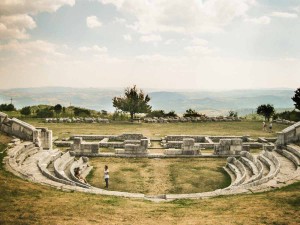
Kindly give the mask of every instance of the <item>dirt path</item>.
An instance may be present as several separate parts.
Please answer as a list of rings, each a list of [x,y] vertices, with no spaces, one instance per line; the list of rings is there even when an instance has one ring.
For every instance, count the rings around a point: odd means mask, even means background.
[[[151,195],[165,194],[171,187],[170,188],[169,175],[169,162],[163,161],[160,159],[151,159],[149,163],[149,167],[148,171],[144,171],[142,175],[147,178],[146,183],[146,190],[147,188],[146,194]]]

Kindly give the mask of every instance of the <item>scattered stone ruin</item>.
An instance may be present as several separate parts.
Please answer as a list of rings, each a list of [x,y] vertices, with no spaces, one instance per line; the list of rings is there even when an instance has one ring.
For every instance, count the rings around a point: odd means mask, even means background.
[[[46,123],[109,123],[109,120],[105,118],[103,118],[97,117],[99,118],[91,117],[73,117],[71,118],[67,117],[65,118],[47,118],[43,121]]]
[[[276,143],[277,146],[283,146],[288,144],[292,142],[300,141],[300,122],[298,122],[293,125],[288,127],[280,132],[276,133],[278,134],[278,137]]]
[[[242,120],[237,117],[226,117],[222,116],[214,117],[209,117],[205,115],[202,115],[198,117],[147,117],[143,118],[143,122],[148,123],[177,123],[182,122],[180,123],[191,122],[225,122],[240,121]]]
[[[48,128],[36,128],[33,126],[25,122],[15,118],[11,118],[13,119],[8,118],[7,114],[0,112],[0,131],[27,141],[30,141],[34,143],[39,147],[46,149],[52,149],[52,131],[47,129]]]
[[[94,155],[99,155],[99,148],[110,148],[115,149],[115,154],[143,155],[148,155],[148,147],[150,144],[150,140],[141,134],[126,133],[121,135],[75,135],[70,138],[74,141],[71,145],[71,149],[75,155],[85,155],[89,156]],[[82,141],[84,140],[88,140],[91,142]]]
[[[239,155],[240,153],[243,149],[243,144],[242,139],[236,138],[234,139],[220,139],[219,144],[215,144],[214,147],[214,154],[217,155]],[[244,151],[246,148],[245,146]],[[248,149],[247,149],[248,151],[250,150]]]
[[[251,154],[251,151],[243,151],[245,144],[255,141],[249,137],[239,138],[235,137],[231,138],[199,136],[170,136],[165,140],[164,145],[169,141],[182,141],[174,151],[179,151],[186,152],[187,155],[176,155],[176,157],[208,157],[195,151],[203,140],[207,144],[213,145],[218,157],[227,157],[228,154],[234,154],[227,158],[227,162],[224,169],[231,178],[231,183],[228,187],[208,192],[184,194],[164,194],[163,197],[148,196],[140,193],[133,193],[113,191],[106,190],[94,187],[86,183],[79,177],[75,176],[75,168],[79,168],[81,172],[80,175],[84,178],[93,168],[86,157],[75,158],[71,151],[63,152],[57,149],[52,149],[52,144],[48,143],[52,138],[52,133],[45,128],[36,128],[22,121],[15,119],[9,119],[6,114],[0,113],[0,130],[12,136],[19,137],[13,139],[7,150],[7,155],[4,159],[5,168],[23,179],[68,191],[77,191],[88,193],[144,199],[158,201],[190,198],[195,199],[224,195],[243,194],[250,194],[270,190],[274,188],[279,188],[300,180],[300,146],[293,143],[299,141],[299,129],[300,123],[295,124],[278,133],[278,140],[273,145],[273,149],[267,147],[258,154]],[[121,158],[127,154],[137,155],[137,152],[150,151],[147,148],[149,139],[145,138],[140,134],[125,134],[117,136],[111,135],[112,140],[116,141],[123,142],[124,149],[121,154],[113,154]],[[75,135],[72,139],[72,149],[79,152],[85,151],[89,152],[96,151],[96,147],[88,144],[96,140],[95,145],[100,145],[99,136],[85,136]],[[259,138],[259,142],[261,147],[272,145],[267,138]],[[151,157],[150,153],[140,156],[147,157]],[[154,155],[154,157],[159,157],[164,158],[163,155]],[[101,140],[110,138],[101,136]],[[90,142],[86,142],[89,138]]]

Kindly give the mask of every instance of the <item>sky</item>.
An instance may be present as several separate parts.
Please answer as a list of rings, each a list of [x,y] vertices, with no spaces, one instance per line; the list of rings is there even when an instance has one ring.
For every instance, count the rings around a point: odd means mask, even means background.
[[[135,84],[141,88],[212,90],[271,88],[299,88],[300,81],[300,0],[294,0],[96,0],[0,0],[0,89],[30,87],[56,86],[79,87],[126,87]]]

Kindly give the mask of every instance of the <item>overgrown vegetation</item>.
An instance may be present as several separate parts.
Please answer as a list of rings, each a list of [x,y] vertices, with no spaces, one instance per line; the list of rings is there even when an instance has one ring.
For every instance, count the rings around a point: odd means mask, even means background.
[[[276,113],[273,118],[276,119],[283,119],[293,121],[300,121],[300,111],[292,110],[294,111],[285,111],[280,113]]]

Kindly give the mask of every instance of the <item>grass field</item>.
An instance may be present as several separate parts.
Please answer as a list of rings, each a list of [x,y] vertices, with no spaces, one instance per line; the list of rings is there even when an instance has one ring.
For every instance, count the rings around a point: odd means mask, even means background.
[[[49,187],[29,182],[16,177],[3,169],[2,159],[5,154],[4,150],[10,138],[0,133],[0,212],[0,224],[126,224],[130,225],[141,224],[246,224],[252,225],[263,224],[281,225],[300,224],[300,182],[281,189],[263,193],[247,195],[225,196],[199,200],[179,200],[171,202],[156,203],[144,200],[122,198],[72,192],[65,192]],[[218,186],[226,185],[228,178],[217,170],[211,172],[212,165],[209,160],[199,159],[187,163],[183,160],[166,160],[162,163],[158,160],[142,160],[122,161],[126,159],[95,159],[90,162],[96,167],[90,178],[96,186],[103,186],[103,166],[107,163],[110,167],[111,175],[124,182],[124,189],[131,190],[143,190],[149,194],[161,193],[167,190],[171,192],[181,192],[197,190],[208,190],[214,188],[213,185]],[[79,133],[118,134],[124,132],[142,132],[146,135],[153,136],[162,136],[169,133],[180,133],[222,135],[221,134],[235,135],[248,134],[255,137],[260,136],[271,136],[275,134],[261,132],[261,124],[257,122],[190,124],[113,124],[104,125],[98,124],[44,124],[33,120],[33,125],[50,127],[56,136],[66,137],[73,133]],[[194,181],[203,181],[201,176],[205,176],[206,182],[191,183],[187,177],[192,175]],[[159,187],[155,182],[160,179],[167,180],[166,185]],[[118,183],[111,178],[111,189],[120,187],[113,187]],[[285,127],[274,124],[275,131]],[[221,160],[213,164],[218,166],[224,164]],[[142,167],[144,172],[137,170]],[[190,174],[191,170],[197,173]]]
[[[184,123],[152,124],[144,123],[114,122],[107,124],[90,124],[82,123],[83,124],[76,123],[43,123],[42,120],[32,119],[25,120],[36,127],[47,127],[53,131],[54,136],[58,136],[60,138],[66,138],[71,135],[78,134],[120,134],[128,132],[131,133],[141,133],[148,137],[161,137],[173,134],[184,134],[207,135],[249,135],[252,137],[272,137],[277,135],[275,133],[283,129],[288,125],[277,124],[273,124],[273,132],[269,133],[262,130],[262,126],[261,122],[246,121],[238,122],[217,122],[195,123]]]
[[[226,159],[140,159],[108,158],[90,158],[90,164],[95,167],[92,175],[88,177],[88,181],[94,186],[102,188],[104,187],[103,173],[104,165],[109,165],[110,175],[110,185],[109,190],[132,192],[136,193],[137,192],[152,195],[171,193],[190,193],[210,191],[228,186],[230,183],[230,177],[224,171],[222,168],[226,163]]]

